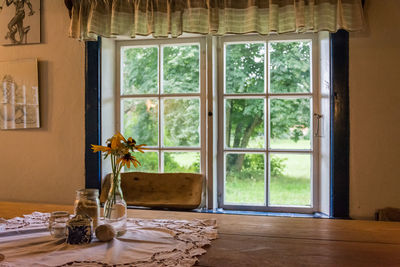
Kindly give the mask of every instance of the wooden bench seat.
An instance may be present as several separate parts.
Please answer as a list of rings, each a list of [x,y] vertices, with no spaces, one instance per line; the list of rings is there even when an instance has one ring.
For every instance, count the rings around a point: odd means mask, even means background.
[[[158,208],[185,209],[194,209],[200,206],[202,201],[204,178],[203,174],[185,173],[155,173],[133,172],[121,173],[121,186],[124,196],[124,198],[128,205]],[[102,203],[106,201],[107,195],[109,191],[110,185],[111,174],[108,174],[104,180],[101,193],[100,200]]]

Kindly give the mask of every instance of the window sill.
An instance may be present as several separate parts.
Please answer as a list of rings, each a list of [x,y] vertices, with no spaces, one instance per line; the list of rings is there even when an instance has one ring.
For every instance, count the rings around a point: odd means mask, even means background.
[[[270,212],[250,211],[228,210],[220,209],[222,208],[216,209],[205,209],[183,210],[161,209],[146,208],[144,207],[128,206],[129,209],[155,210],[160,210],[180,212],[192,212],[203,213],[222,214],[239,215],[262,216],[282,217],[303,218],[315,218],[326,219],[330,218],[328,215],[318,212],[310,214],[302,213],[297,213],[275,212]]]

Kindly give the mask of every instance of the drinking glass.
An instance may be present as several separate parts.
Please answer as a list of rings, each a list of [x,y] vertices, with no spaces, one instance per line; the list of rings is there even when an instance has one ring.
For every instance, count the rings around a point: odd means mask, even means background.
[[[66,236],[66,224],[69,219],[69,213],[65,211],[56,211],[51,213],[49,220],[49,230],[53,238],[62,238]]]

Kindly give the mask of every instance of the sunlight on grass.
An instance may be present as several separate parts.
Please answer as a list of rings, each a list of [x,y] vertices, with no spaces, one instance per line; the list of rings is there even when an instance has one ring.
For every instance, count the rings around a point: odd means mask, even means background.
[[[310,146],[310,140],[307,140],[301,139],[296,142],[289,139],[278,139],[272,138],[274,139],[271,139],[270,143],[273,144],[273,148],[280,149],[302,149],[306,148]]]
[[[284,206],[311,206],[311,167],[312,158],[310,154],[292,153],[270,153],[269,160],[275,159],[280,162],[278,168],[271,172],[271,177],[269,187],[269,205]],[[225,195],[224,204],[255,205],[265,205],[265,191],[264,172],[261,166],[257,167],[260,169],[243,169],[240,171],[234,170],[234,165],[228,169],[225,183]],[[287,140],[276,140],[281,144],[281,148],[287,148],[291,146]],[[299,146],[305,146],[300,142],[310,142],[306,140],[298,140]],[[251,161],[254,166],[256,158],[252,158]],[[274,164],[268,168],[276,168]]]
[[[178,172],[195,173],[199,173],[200,171],[200,153],[198,152],[164,152],[164,172],[169,173]]]
[[[279,168],[272,166],[271,169],[271,174],[269,190],[269,203],[272,205],[288,205],[309,206],[311,203],[311,187],[310,183],[311,177],[311,158],[309,154],[289,153],[271,153],[269,158],[275,162],[280,161],[284,162]]]
[[[199,157],[198,153],[192,153],[188,152],[190,153],[175,153],[171,155],[173,157],[174,161],[179,162],[181,166],[188,168],[192,165],[199,161]]]
[[[253,205],[265,205],[265,198],[264,194],[265,190],[264,179],[264,172],[259,172],[247,173],[243,175],[236,172],[228,172],[227,175],[225,193],[225,204],[230,204]]]
[[[287,153],[283,154],[279,154],[275,153],[277,154],[272,154],[273,156],[286,159],[283,163],[287,166],[283,169],[283,174],[284,176],[288,176],[294,178],[305,178],[305,179],[309,178],[311,174],[310,165],[310,157],[307,155],[301,156],[298,154],[291,154]]]
[[[279,178],[271,180],[271,185],[274,189],[274,196],[272,202],[270,199],[270,205],[281,205],[285,202],[285,205],[304,206],[310,205],[311,198],[310,191],[310,181],[307,179],[301,179],[284,176]],[[264,191],[264,181],[247,179],[236,179],[226,184],[225,204],[260,204],[265,204]]]
[[[270,195],[269,205],[282,205],[305,206],[309,206],[311,201],[310,186],[310,179],[295,178],[286,176],[271,179],[270,183],[270,187],[274,189],[270,191],[271,197]]]

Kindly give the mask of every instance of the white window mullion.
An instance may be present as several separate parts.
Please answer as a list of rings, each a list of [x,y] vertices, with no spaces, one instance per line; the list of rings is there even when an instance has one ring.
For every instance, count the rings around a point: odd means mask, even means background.
[[[319,55],[319,51],[318,38],[314,37],[311,44],[311,58],[312,66],[310,74],[310,78],[312,82],[312,103],[313,111],[311,115],[311,124],[313,127],[311,134],[313,142],[312,145],[313,150],[312,167],[313,178],[312,185],[312,197],[313,209],[316,211],[321,211],[320,206],[320,179],[321,181],[319,169],[320,150],[319,145],[320,139],[314,135],[315,128],[314,127],[314,113],[320,113],[319,100],[320,100],[319,79],[320,75],[319,62],[321,62]]]
[[[269,205],[270,172],[269,163],[269,151],[270,129],[269,124],[270,120],[269,103],[269,84],[270,80],[269,73],[269,65],[270,67],[269,58],[269,44],[267,40],[265,43],[264,67],[265,99],[266,97],[265,104],[265,125],[264,129],[265,135],[265,157],[264,164],[265,186],[265,205],[268,209]]]
[[[116,131],[122,132],[121,119],[121,91],[122,77],[123,70],[122,65],[121,54],[121,50],[124,49],[120,46],[117,46],[116,53],[117,62],[116,64],[117,72],[116,70],[117,76],[116,74],[117,78],[115,80],[116,85],[115,88],[115,99],[116,97],[115,106],[115,119],[116,125],[115,127]]]
[[[205,174],[207,173],[207,158],[206,154],[207,148],[207,141],[206,122],[208,117],[207,114],[206,104],[207,94],[207,81],[206,76],[207,72],[206,67],[207,67],[206,60],[207,59],[206,54],[206,40],[202,39],[200,42],[199,53],[199,87],[200,93],[199,97],[200,105],[200,121],[199,125],[200,129],[199,130],[200,134],[199,139],[200,137],[200,173]]]
[[[161,45],[158,45],[158,89],[159,111],[159,127],[158,132],[159,140],[158,138],[159,158],[159,172],[163,173],[164,171],[164,153],[162,152],[163,140],[163,102],[161,96],[163,81],[163,63],[162,58],[163,54],[162,47]]]

